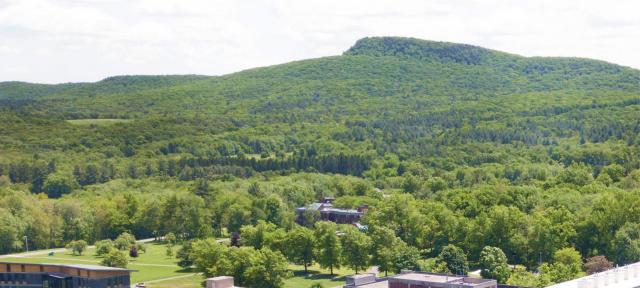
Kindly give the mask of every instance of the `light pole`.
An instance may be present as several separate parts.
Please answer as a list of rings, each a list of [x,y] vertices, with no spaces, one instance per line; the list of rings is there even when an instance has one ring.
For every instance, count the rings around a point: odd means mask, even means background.
[[[28,241],[28,237],[25,235],[23,238],[25,242],[26,250],[26,252],[29,252]]]

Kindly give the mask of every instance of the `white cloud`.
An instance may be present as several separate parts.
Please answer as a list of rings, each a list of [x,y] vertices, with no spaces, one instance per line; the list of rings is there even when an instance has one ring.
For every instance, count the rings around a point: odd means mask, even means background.
[[[632,0],[607,1],[507,0],[427,0],[423,1],[383,0],[173,0],[0,0],[0,81],[19,80],[42,82],[95,81],[108,76],[126,74],[167,74],[190,73],[219,75],[257,66],[271,65],[294,60],[340,54],[358,39],[367,36],[391,35],[467,43],[529,56],[573,56],[597,58],[640,69],[640,26],[640,3]]]

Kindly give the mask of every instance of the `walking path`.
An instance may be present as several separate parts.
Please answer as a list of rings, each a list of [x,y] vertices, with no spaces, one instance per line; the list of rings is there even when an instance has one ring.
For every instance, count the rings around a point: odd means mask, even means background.
[[[59,253],[67,252],[69,250],[65,248],[57,248],[55,249],[48,249],[29,252],[16,253],[12,254],[0,255],[0,259],[2,257],[22,257],[31,258],[32,256],[45,255],[49,254],[50,252]],[[151,242],[155,240],[155,238],[149,238],[145,239],[138,240],[135,242],[142,243],[146,243]],[[96,248],[94,247],[96,246],[92,245],[87,247],[89,249]]]
[[[94,260],[81,259],[71,258],[55,257],[57,258],[45,257],[30,257],[28,258],[40,259],[44,259],[53,261],[62,260],[66,260],[76,262],[100,263],[100,261]],[[129,265],[140,266],[166,267],[179,268],[179,266],[177,265],[165,264],[155,264],[145,263],[129,262]],[[25,257],[27,256],[7,256],[9,257],[18,258]]]

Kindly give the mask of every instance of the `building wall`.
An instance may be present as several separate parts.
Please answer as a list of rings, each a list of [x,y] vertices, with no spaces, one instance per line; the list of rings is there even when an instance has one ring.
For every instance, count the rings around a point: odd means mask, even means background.
[[[49,274],[38,272],[12,272],[0,271],[0,287],[22,288],[23,287],[41,287]],[[130,275],[121,275],[98,279],[92,279],[70,275],[66,274],[71,277],[71,280],[74,286],[66,288],[124,288],[130,286]]]
[[[469,285],[465,285],[450,283],[436,283],[417,281],[406,280],[394,279],[389,279],[389,288],[448,288],[469,287],[473,287]],[[497,284],[494,280],[493,282],[489,282],[481,284],[477,282],[473,288],[497,288]]]

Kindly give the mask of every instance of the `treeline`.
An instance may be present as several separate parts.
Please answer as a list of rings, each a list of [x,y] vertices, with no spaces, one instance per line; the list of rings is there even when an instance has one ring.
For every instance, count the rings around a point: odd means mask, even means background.
[[[176,159],[171,158],[140,162],[132,161],[121,163],[109,160],[81,165],[76,165],[70,172],[68,168],[59,168],[55,160],[47,161],[40,160],[7,164],[0,164],[0,176],[6,175],[12,183],[29,185],[29,190],[34,193],[45,193],[51,198],[57,198],[74,190],[85,186],[103,183],[116,179],[172,178],[182,181],[190,181],[202,179],[229,181],[235,178],[249,178],[263,173],[281,175],[288,175],[305,171],[361,176],[377,180],[380,188],[387,186],[383,180],[388,177],[409,176],[425,169],[417,167],[414,161],[401,161],[392,153],[383,161],[378,160],[372,161],[369,156],[339,154],[323,156],[315,155],[302,151],[283,158],[271,157],[265,159],[245,156],[217,158],[199,158],[187,157]],[[573,148],[560,148],[540,150],[536,155],[526,153],[520,157],[535,157],[540,161],[549,161],[559,163],[554,165],[544,164],[513,164],[508,154],[497,152],[488,153],[478,149],[450,155],[447,162],[436,156],[431,157],[428,163],[437,169],[448,169],[451,171],[439,170],[429,181],[429,186],[437,190],[459,187],[470,187],[475,185],[500,183],[501,178],[513,184],[526,184],[532,181],[556,181],[556,178],[577,171],[587,179],[599,178],[603,171],[608,172],[611,180],[601,180],[608,185],[618,182],[623,176],[640,167],[640,160],[637,156],[638,150],[622,143],[605,145],[599,144],[588,144]],[[566,179],[570,183],[582,183],[588,180],[578,180]],[[461,163],[472,166],[466,167],[455,167]]]
[[[436,256],[429,256],[429,251],[419,249],[406,243],[390,228],[370,225],[366,231],[361,231],[350,225],[337,225],[331,222],[318,222],[311,228],[296,226],[288,231],[270,223],[260,221],[255,226],[249,225],[241,227],[240,240],[228,246],[213,239],[202,239],[185,242],[177,254],[180,266],[187,268],[194,266],[196,270],[209,277],[220,275],[228,275],[233,276],[237,284],[249,287],[282,287],[283,280],[290,275],[286,268],[289,262],[304,266],[306,274],[308,267],[316,263],[333,273],[334,269],[346,266],[358,273],[366,270],[374,264],[381,273],[399,273],[403,270],[408,270],[459,275],[465,275],[473,268],[479,268],[483,277],[497,280],[499,283],[535,287],[546,287],[552,284],[612,268],[614,264],[602,256],[596,256],[583,261],[579,252],[570,247],[556,250],[548,263],[539,263],[539,273],[535,274],[524,270],[521,266],[514,268],[510,266],[506,254],[498,247],[487,246],[483,247],[476,262],[470,262],[464,250],[452,244],[445,245]],[[261,281],[256,282],[255,272],[264,270],[268,265],[271,270],[268,277],[260,277]],[[267,257],[266,261],[259,261],[262,257]]]
[[[7,174],[12,183],[31,183],[31,192],[38,193],[43,192],[54,198],[70,192],[79,185],[84,186],[107,182],[113,179],[122,178],[138,179],[145,177],[162,176],[175,177],[183,181],[188,181],[204,178],[216,179],[227,176],[248,178],[257,172],[274,171],[280,173],[294,173],[298,171],[310,171],[324,173],[334,173],[359,176],[369,168],[370,159],[364,156],[339,154],[333,155],[307,157],[303,156],[294,156],[283,159],[274,158],[260,159],[246,157],[202,158],[159,159],[154,166],[151,162],[138,164],[132,161],[123,168],[118,169],[112,161],[106,160],[98,164],[77,165],[73,168],[72,177],[67,173],[56,173],[56,162],[52,160],[48,163],[41,161],[30,163],[21,162],[4,165],[0,164],[0,176]]]
[[[142,200],[130,194],[117,197],[112,200],[102,199],[95,201],[68,199],[60,201],[38,200],[33,197],[14,195],[2,197],[3,203],[0,207],[0,231],[2,235],[0,242],[0,253],[3,254],[24,249],[25,241],[22,237],[26,236],[30,249],[43,249],[61,247],[72,241],[83,240],[89,243],[108,238],[114,239],[123,232],[131,232],[138,238],[158,237],[170,232],[188,238],[211,235],[211,215],[205,211],[204,201],[196,196],[182,195],[165,196],[158,199]]]

